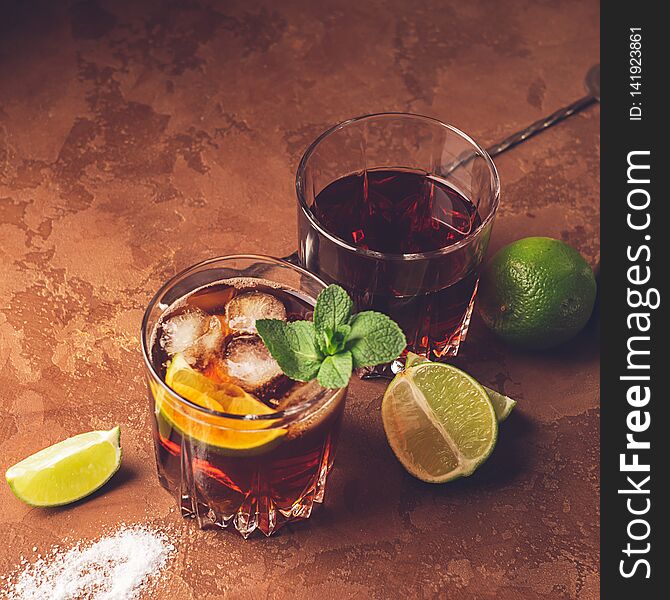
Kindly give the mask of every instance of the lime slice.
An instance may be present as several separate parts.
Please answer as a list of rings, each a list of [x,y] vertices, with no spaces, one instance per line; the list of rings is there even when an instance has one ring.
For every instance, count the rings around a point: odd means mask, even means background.
[[[487,393],[495,411],[497,419],[499,423],[505,420],[509,415],[515,406],[517,402],[511,398],[500,393],[485,386],[482,386]],[[431,362],[426,358],[418,355],[412,352],[408,352],[406,358],[405,368],[409,368],[417,364]]]
[[[509,415],[515,406],[517,402],[511,398],[482,385],[487,393],[495,411],[498,422],[499,423],[505,420]]]
[[[270,427],[276,422],[272,420],[241,420],[209,415],[191,407],[177,404],[162,390],[156,386],[152,386],[156,404],[156,412],[183,434],[214,447],[233,453],[254,454],[267,451],[274,447],[286,433],[286,429]],[[176,354],[167,369],[165,383],[181,396],[202,407],[222,412],[238,415],[269,415],[277,412],[233,383],[217,383],[191,367],[181,354]]]
[[[6,470],[6,479],[15,496],[27,504],[35,506],[57,506],[67,504],[88,496],[106,483],[119,468],[121,460],[120,429],[118,426],[108,431],[94,431],[77,435],[55,444],[32,455]]]
[[[498,430],[496,415],[492,403],[483,387],[471,377],[453,366],[441,363],[423,362],[409,367],[397,375],[386,390],[382,404],[382,418],[388,441],[397,458],[410,473],[421,480],[432,483],[441,483],[472,474],[476,469],[491,453],[496,443]]]
[[[406,356],[405,369],[409,368],[417,364],[429,362],[432,362],[428,359],[412,352],[408,352]]]

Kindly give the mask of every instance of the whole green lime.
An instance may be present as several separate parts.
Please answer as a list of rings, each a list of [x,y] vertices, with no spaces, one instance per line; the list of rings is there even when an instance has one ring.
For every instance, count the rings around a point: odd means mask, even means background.
[[[480,313],[487,326],[500,337],[509,343],[527,348],[540,349],[552,347],[571,339],[586,325],[592,312],[596,296],[596,282],[591,268],[578,251],[562,241],[545,237],[528,237],[509,244],[496,253],[482,274],[478,303]]]

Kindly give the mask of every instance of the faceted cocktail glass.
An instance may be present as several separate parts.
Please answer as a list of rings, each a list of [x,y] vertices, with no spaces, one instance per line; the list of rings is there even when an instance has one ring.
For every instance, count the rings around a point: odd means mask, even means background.
[[[281,260],[259,255],[236,255],[207,260],[187,269],[166,283],[152,299],[145,313],[142,328],[142,345],[148,382],[151,419],[159,482],[177,499],[183,515],[195,518],[201,528],[234,526],[245,538],[256,529],[269,536],[287,522],[309,518],[314,503],[323,502],[327,474],[332,466],[347,390],[325,390],[314,382],[300,385],[296,392],[294,401],[284,409],[268,414],[241,415],[218,412],[194,403],[178,394],[165,383],[161,365],[155,359],[156,331],[162,315],[176,302],[194,291],[231,278],[269,282],[312,306],[325,284],[307,271]],[[232,433],[238,441],[236,448],[226,447],[226,436]]]

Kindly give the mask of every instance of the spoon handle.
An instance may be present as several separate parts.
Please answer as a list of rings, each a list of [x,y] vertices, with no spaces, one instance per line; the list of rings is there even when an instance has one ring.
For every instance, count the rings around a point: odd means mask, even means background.
[[[592,95],[587,95],[565,107],[558,110],[548,116],[533,123],[524,129],[508,137],[487,149],[488,154],[493,157],[507,150],[528,139],[538,133],[550,127],[596,102],[596,98]]]

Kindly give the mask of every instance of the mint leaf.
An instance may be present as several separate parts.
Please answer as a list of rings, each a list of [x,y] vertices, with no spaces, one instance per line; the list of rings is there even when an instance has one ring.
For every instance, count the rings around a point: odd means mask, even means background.
[[[293,380],[308,381],[316,378],[323,387],[334,389],[347,386],[354,368],[372,366],[392,361],[400,355],[406,344],[405,336],[399,326],[385,314],[367,310],[352,317],[353,302],[344,289],[336,285],[330,285],[319,294],[315,305],[313,321],[297,321],[289,323],[273,319],[260,319],[256,321],[256,327],[259,335],[284,373]]]
[[[345,349],[345,345],[351,328],[351,326],[347,324],[341,324],[334,332],[326,331],[320,334],[317,331],[317,338],[319,347],[322,353],[327,356],[336,354]]]
[[[311,321],[296,321],[288,323],[280,320],[272,319],[260,319],[255,322],[258,333],[273,357],[277,362],[282,370],[289,378],[300,381],[310,381],[316,377],[324,357],[317,344],[315,328]]]
[[[358,368],[390,362],[398,357],[406,346],[406,339],[400,327],[391,319],[387,315],[373,311],[365,311],[355,315],[351,321],[351,329],[347,339],[346,346],[351,352],[353,359],[353,367]]]
[[[353,307],[353,303],[351,299],[343,288],[337,285],[330,285],[319,294],[314,311],[313,321],[319,338],[325,333],[329,338],[337,331],[339,326],[347,324],[350,318]]]
[[[352,327],[348,324],[343,324],[338,326],[336,330],[331,337],[331,347],[329,348],[333,354],[340,352],[344,350],[346,342],[349,336]]]
[[[352,373],[353,367],[353,358],[351,352],[345,351],[334,355],[326,357],[320,367],[318,374],[318,381],[322,387],[332,389],[345,387],[348,383]]]

